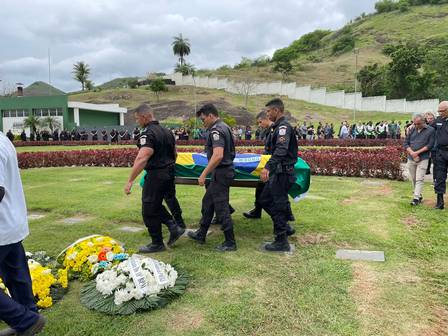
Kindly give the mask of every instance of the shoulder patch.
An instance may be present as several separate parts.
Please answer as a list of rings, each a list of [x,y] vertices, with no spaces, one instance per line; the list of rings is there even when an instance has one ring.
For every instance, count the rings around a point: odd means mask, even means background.
[[[212,136],[214,141],[218,141],[220,138],[219,132],[212,132]]]
[[[288,126],[280,126],[279,129],[279,135],[284,136],[282,135],[286,135],[287,127]]]
[[[142,135],[140,138],[140,145],[145,145],[146,143],[146,135]]]

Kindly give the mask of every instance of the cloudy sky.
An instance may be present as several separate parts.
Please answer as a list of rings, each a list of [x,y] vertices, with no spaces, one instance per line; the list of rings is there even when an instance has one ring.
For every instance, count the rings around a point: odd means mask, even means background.
[[[116,77],[133,76],[142,76],[149,72],[171,72],[177,60],[172,51],[171,43],[174,36],[181,33],[190,40],[192,51],[187,60],[198,68],[214,68],[224,64],[237,64],[242,56],[254,58],[264,54],[271,55],[275,49],[285,46],[298,37],[317,28],[336,29],[363,12],[372,12],[376,0],[225,0],[218,1],[202,0],[155,0],[151,1],[133,0],[0,0],[1,21],[0,26],[0,89],[18,82],[28,85],[37,80],[48,81],[48,47],[51,51],[52,85],[67,91],[79,89],[79,84],[72,79],[71,70],[76,61],[85,61],[91,66],[93,83],[100,84]]]

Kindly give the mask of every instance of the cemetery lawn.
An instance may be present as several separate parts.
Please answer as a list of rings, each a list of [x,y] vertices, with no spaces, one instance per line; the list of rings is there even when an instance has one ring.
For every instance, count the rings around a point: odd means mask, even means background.
[[[434,194],[430,185],[425,184],[425,204],[415,209],[409,205],[411,188],[408,182],[335,177],[313,177],[309,198],[292,205],[296,220],[295,227],[298,233],[290,240],[297,248],[293,255],[269,254],[259,251],[260,243],[272,238],[272,224],[266,213],[261,220],[245,220],[241,213],[252,208],[254,189],[232,188],[231,203],[238,211],[233,215],[238,252],[222,254],[212,250],[224,238],[215,226],[205,245],[200,246],[182,237],[173,248],[152,256],[186,270],[192,278],[187,293],[163,309],[124,317],[111,317],[89,311],[80,304],[79,295],[82,283],[70,281],[69,291],[62,301],[42,312],[49,320],[43,335],[304,335],[391,335],[443,335],[448,329],[448,234],[447,211],[432,210]],[[81,237],[93,234],[110,235],[132,249],[148,243],[147,231],[133,232],[122,231],[123,227],[143,228],[140,212],[140,187],[136,185],[131,196],[125,196],[122,190],[129,172],[127,168],[51,168],[23,170],[22,175],[29,211],[45,215],[42,219],[30,220],[31,235],[24,241],[27,251],[45,250],[54,257],[69,244]],[[198,226],[203,188],[192,186],[176,186],[187,225],[192,229]],[[338,248],[385,251],[386,263],[336,260],[335,253]],[[63,220],[72,217],[84,219],[79,224],[65,224]],[[165,239],[169,235],[164,227]]]

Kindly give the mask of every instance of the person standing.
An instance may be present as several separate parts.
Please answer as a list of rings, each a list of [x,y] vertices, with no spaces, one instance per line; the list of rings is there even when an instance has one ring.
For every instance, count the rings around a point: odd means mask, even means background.
[[[435,208],[440,210],[444,209],[444,195],[446,192],[446,185],[448,162],[448,101],[444,101],[439,104],[438,110],[439,114],[435,121],[436,132],[435,139],[437,146],[437,151],[434,163],[434,188],[437,195],[437,203]]]
[[[265,248],[268,251],[289,251],[290,247],[288,242],[287,233],[288,208],[289,204],[288,196],[288,192],[295,180],[294,165],[296,164],[298,155],[298,145],[292,127],[286,119],[284,115],[284,105],[281,99],[277,98],[270,101],[266,104],[266,112],[269,119],[273,122],[272,128],[273,132],[270,141],[270,147],[273,154],[261,172],[260,179],[266,184],[260,197],[260,203],[265,211],[271,216],[273,222],[275,238],[274,242],[266,245]]]
[[[108,139],[108,135],[106,129],[103,129],[101,132],[102,136],[102,140],[105,141],[109,140]]]
[[[233,251],[237,249],[229,206],[229,193],[230,185],[234,177],[234,166],[233,161],[235,157],[235,148],[231,128],[219,118],[218,111],[213,104],[206,104],[197,112],[197,116],[201,119],[204,125],[209,130],[206,142],[206,150],[208,163],[198,180],[200,186],[206,186],[206,191],[202,201],[200,228],[195,232],[189,232],[188,236],[199,243],[205,243],[206,236],[212,220],[215,211],[221,225],[221,229],[224,233],[225,241],[215,249],[222,252]],[[206,183],[206,177],[211,174],[210,181]]]
[[[22,242],[29,234],[26,205],[20,176],[15,148],[2,132],[0,132],[0,273],[4,282],[10,293],[10,297],[0,290],[0,319],[12,328],[0,331],[1,335],[34,335],[43,329],[46,321],[44,317],[40,315],[34,302],[31,279],[26,257]]]
[[[139,151],[124,189],[125,194],[130,194],[133,183],[140,173],[145,169],[147,173],[143,187],[142,196],[142,212],[143,220],[149,232],[152,242],[149,244],[140,248],[138,252],[145,253],[151,253],[163,251],[165,250],[162,233],[162,223],[166,223],[170,233],[170,237],[168,242],[168,246],[172,246],[182,234],[186,231],[177,225],[162,203],[164,198],[175,188],[175,169],[176,153],[175,140],[171,132],[167,129],[161,126],[150,109],[143,108],[135,110],[134,115],[137,122],[142,128],[139,143]]]
[[[91,131],[91,133],[90,131],[91,135],[92,141],[98,141],[98,131],[95,126]]]
[[[419,114],[416,114],[413,119],[414,127],[409,131],[403,146],[408,154],[408,161],[407,163],[409,175],[414,189],[413,192],[413,199],[410,204],[416,206],[420,204],[422,200],[422,193],[426,171],[428,163],[430,152],[434,144],[434,130],[431,126],[427,125],[423,116]]]

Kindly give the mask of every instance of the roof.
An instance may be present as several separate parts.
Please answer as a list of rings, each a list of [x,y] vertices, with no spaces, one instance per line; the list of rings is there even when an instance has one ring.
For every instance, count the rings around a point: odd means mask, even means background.
[[[96,104],[88,103],[73,101],[69,101],[68,103],[68,107],[71,108],[77,108],[81,109],[99,111],[103,112],[120,113],[127,113],[127,109],[125,108],[119,107],[119,104]]]

